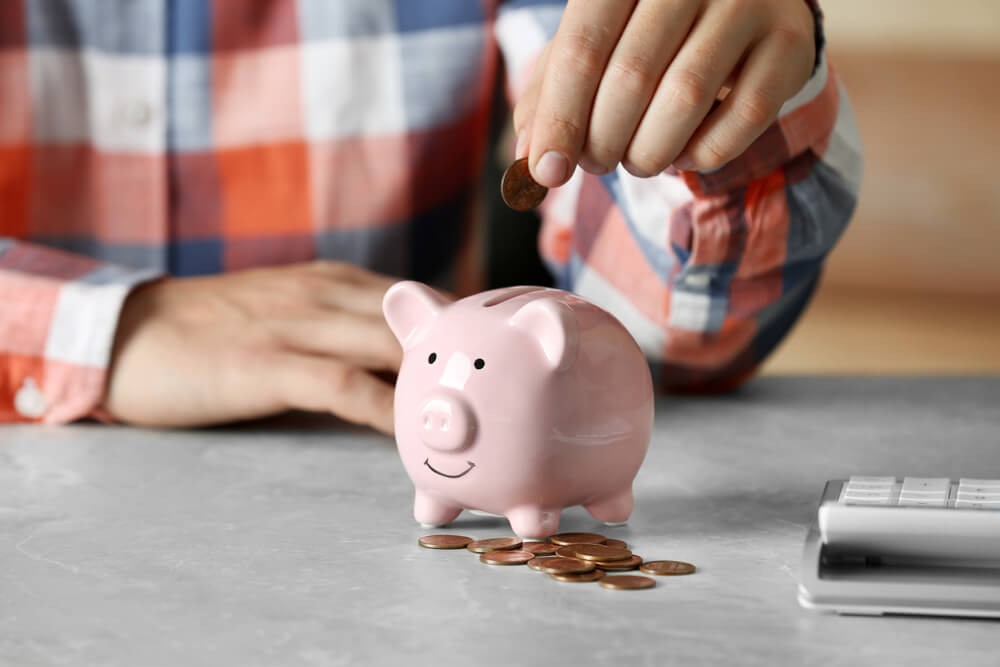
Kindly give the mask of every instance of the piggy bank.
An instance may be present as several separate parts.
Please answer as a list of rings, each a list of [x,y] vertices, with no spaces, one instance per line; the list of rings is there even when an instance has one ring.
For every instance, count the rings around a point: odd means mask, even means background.
[[[648,449],[654,405],[651,375],[645,357],[628,331],[611,314],[566,291],[536,287],[514,287],[494,290],[450,302],[422,283],[406,281],[394,284],[384,296],[383,309],[388,324],[405,351],[395,390],[394,421],[399,455],[415,487],[414,517],[425,526],[446,525],[467,508],[505,516],[517,536],[540,539],[557,532],[562,508],[582,504],[595,519],[611,524],[626,522],[633,509],[632,483]]]

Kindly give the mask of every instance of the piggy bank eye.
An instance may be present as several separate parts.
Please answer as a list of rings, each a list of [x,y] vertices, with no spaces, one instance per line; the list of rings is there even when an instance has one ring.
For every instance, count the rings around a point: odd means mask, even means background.
[[[474,362],[474,367],[478,370],[482,369],[485,365],[485,361],[481,358],[477,358]]]
[[[429,355],[428,359],[428,363],[431,364],[435,363],[435,362],[437,358],[437,354],[433,352]]]

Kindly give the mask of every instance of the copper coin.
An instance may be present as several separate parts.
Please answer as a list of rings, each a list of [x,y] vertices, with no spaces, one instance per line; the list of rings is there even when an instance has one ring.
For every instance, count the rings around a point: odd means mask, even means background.
[[[603,543],[608,546],[623,549],[628,549],[628,546],[626,542],[618,539],[609,538]]]
[[[542,570],[549,561],[553,560],[553,558],[548,556],[540,556],[534,558],[527,563],[527,566],[531,569],[538,571],[542,571]]]
[[[655,580],[649,577],[634,575],[617,575],[613,576],[608,576],[598,582],[601,586],[608,589],[623,590],[633,590],[649,588],[655,586]]]
[[[600,569],[607,571],[628,571],[637,569],[642,563],[644,559],[634,554],[630,559],[626,560],[612,561],[595,561],[595,565]]]
[[[467,547],[473,541],[472,538],[459,535],[440,534],[429,535],[419,538],[418,544],[423,547],[433,549],[459,549]]]
[[[556,553],[558,546],[547,542],[529,542],[522,545],[522,550],[530,552],[536,555],[551,555]]]
[[[614,561],[627,560],[632,557],[632,552],[626,549],[619,549],[600,544],[574,544],[566,548],[571,551],[576,555],[574,557],[590,561]]]
[[[497,551],[483,553],[480,557],[480,561],[485,564],[492,565],[522,565],[529,562],[536,557],[531,552],[515,550],[499,550]]]
[[[573,548],[576,545],[568,545],[564,546],[558,547],[555,553],[556,556],[567,558],[576,558],[575,552]]]
[[[537,207],[545,197],[548,189],[536,182],[531,176],[527,156],[515,161],[507,168],[502,177],[501,184],[501,192],[504,202],[511,208],[518,211],[526,211]]]
[[[548,574],[560,574],[589,572],[595,569],[594,564],[571,558],[554,557],[546,559],[537,569]]]
[[[580,573],[555,573],[548,575],[553,579],[565,582],[588,582],[597,581],[605,577],[605,573],[599,569],[588,572]]]
[[[478,553],[485,553],[500,550],[510,550],[519,549],[523,543],[519,538],[507,537],[493,538],[471,542],[466,548],[471,551]]]
[[[639,568],[643,573],[669,576],[690,574],[696,572],[696,567],[689,563],[677,561],[663,560],[657,561],[649,561],[642,564]]]
[[[603,544],[607,539],[602,535],[590,533],[563,533],[554,535],[549,540],[553,543],[562,546],[573,544]]]

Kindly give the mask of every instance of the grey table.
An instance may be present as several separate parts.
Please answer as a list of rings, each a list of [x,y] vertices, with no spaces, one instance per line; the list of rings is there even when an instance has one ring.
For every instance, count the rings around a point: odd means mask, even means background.
[[[802,541],[825,480],[860,473],[1000,476],[1000,379],[765,379],[722,398],[661,399],[650,453],[636,481],[637,507],[629,526],[604,530],[577,507],[564,514],[562,530],[598,530],[626,540],[644,557],[689,560],[701,568],[694,576],[661,579],[655,590],[612,592],[591,584],[562,584],[527,569],[484,566],[470,552],[434,552],[415,545],[422,530],[411,518],[411,487],[389,439],[311,418],[286,419],[215,430],[172,432],[88,425],[64,427],[0,426],[0,665],[487,665],[498,664],[773,665],[1000,665],[1000,623],[980,620],[840,617],[807,612],[795,600]],[[462,514],[452,530],[475,537],[509,534],[498,520]]]

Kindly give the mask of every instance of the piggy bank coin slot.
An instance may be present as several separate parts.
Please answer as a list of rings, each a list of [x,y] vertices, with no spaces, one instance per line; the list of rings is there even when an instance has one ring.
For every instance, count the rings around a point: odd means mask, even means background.
[[[484,307],[492,307],[519,296],[526,294],[543,290],[543,287],[533,286],[524,286],[522,287],[515,287],[504,290],[502,293],[486,301],[481,305]]]

